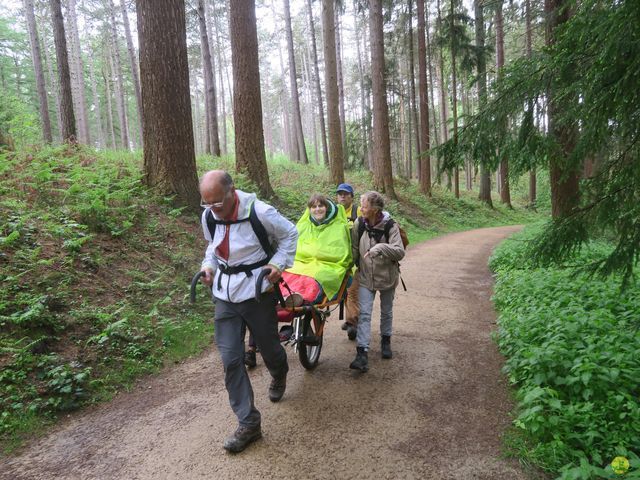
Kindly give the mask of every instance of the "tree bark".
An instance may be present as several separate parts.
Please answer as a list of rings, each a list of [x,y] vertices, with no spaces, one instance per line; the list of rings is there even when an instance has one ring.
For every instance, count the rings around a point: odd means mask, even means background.
[[[334,8],[334,19],[336,42],[336,66],[338,87],[339,109],[341,136],[342,142],[343,166],[347,160],[347,149],[346,122],[344,102],[344,83],[343,72],[341,28],[340,13]],[[339,2],[336,2],[336,6],[338,6]]]
[[[311,0],[306,0],[309,22],[313,60],[315,86],[319,120],[324,165],[329,165],[329,158],[325,120],[324,115],[324,110],[319,71],[317,49],[315,27],[311,2]]]
[[[52,134],[47,95],[43,69],[41,51],[34,10],[33,0],[24,0],[24,5],[28,28],[36,82],[36,86],[38,94],[40,118],[42,123],[43,140],[47,143],[52,143]]]
[[[371,58],[372,89],[374,106],[373,113],[374,161],[374,186],[393,199],[397,198],[394,188],[392,172],[390,145],[388,108],[386,90],[382,6],[382,0],[369,0],[370,14]]]
[[[552,217],[559,218],[567,216],[579,205],[579,182],[580,170],[578,166],[569,164],[568,159],[576,145],[577,131],[575,124],[560,123],[558,119],[562,110],[562,106],[556,98],[556,93],[552,84],[548,91],[548,130],[551,137],[557,144],[557,148],[550,158],[550,174]],[[570,19],[569,1],[565,0],[545,0],[546,28],[546,43],[549,48],[555,43],[556,30]],[[562,102],[575,101],[575,99],[562,98]]]
[[[76,128],[71,87],[71,81],[69,69],[68,55],[65,34],[64,23],[61,8],[61,4],[60,0],[50,0],[50,4],[52,15],[54,38],[56,49],[56,55],[58,70],[58,80],[60,92],[61,132],[62,142],[76,142]]]
[[[414,126],[416,150],[417,154],[418,170],[419,171],[420,154],[421,150],[420,135],[420,124],[418,118],[418,111],[416,99],[414,57],[413,34],[413,26],[412,22],[413,14],[413,0],[408,0],[408,26],[409,48],[409,71],[410,93],[410,108],[411,112],[410,117],[413,121]],[[408,167],[407,175],[410,180],[412,177],[412,159],[413,158],[409,158]],[[411,157],[411,150],[410,151],[410,157]]]
[[[47,76],[49,80],[49,86],[52,92],[56,110],[56,130],[58,138],[62,138],[62,116],[60,106],[60,89],[57,81],[56,76],[53,72],[53,62],[49,53],[49,48],[47,48],[47,43],[44,39],[44,33],[43,36],[43,40],[44,60],[47,65]]]
[[[143,170],[145,183],[162,195],[175,195],[176,203],[198,209],[199,205],[198,181],[196,169],[189,83],[184,0],[137,0],[138,27],[140,48],[140,69],[143,118],[144,156]]]
[[[440,76],[440,110],[442,134],[442,143],[448,142],[448,115],[447,108],[448,110],[446,75],[444,68],[444,53],[442,44],[440,44],[438,55]],[[440,2],[441,0],[437,0],[437,20],[438,28],[443,29]],[[438,172],[437,179],[439,185],[441,182],[441,171],[439,163],[438,166]],[[450,183],[449,175],[447,181]]]
[[[433,138],[437,147],[440,143],[439,141],[437,116],[435,107],[434,92],[435,77],[433,71],[431,49],[432,51],[429,29],[430,29],[428,3],[425,9],[425,23],[426,43],[427,59],[428,75],[429,97],[431,104]],[[432,172],[435,166],[432,165]]]
[[[220,157],[220,148],[218,130],[216,89],[213,71],[212,57],[210,51],[206,22],[204,0],[198,0],[198,6],[197,11],[199,23],[200,34],[203,63],[203,71],[206,89],[205,96],[205,103],[207,123],[207,136],[210,142],[211,150],[206,153],[211,153],[216,157]]]
[[[106,145],[104,130],[102,124],[102,116],[100,102],[100,98],[98,94],[97,88],[97,84],[95,76],[95,72],[92,59],[89,57],[89,69],[91,85],[92,89],[93,101],[95,107],[96,119],[96,124],[98,132],[98,147],[106,148]]]
[[[496,70],[499,77],[503,75],[504,61],[504,40],[503,17],[502,8],[503,4],[503,0],[497,0],[496,7],[495,25],[496,31]],[[504,152],[499,151],[500,163],[499,167],[501,182],[501,188],[500,192],[501,202],[512,208],[511,204],[509,180],[509,169],[508,160]],[[500,127],[506,129],[508,125],[504,125]]]
[[[457,70],[456,66],[457,58],[457,54],[455,42],[453,39],[455,10],[454,0],[450,0],[450,5],[451,39],[451,64],[452,86],[452,108],[453,130],[453,140],[454,146],[457,146],[458,140],[458,130],[457,85]],[[456,198],[460,198],[459,183],[459,167],[456,165],[453,172],[453,179],[454,193]]]
[[[233,103],[235,126],[236,170],[245,172],[248,176],[258,187],[260,194],[264,197],[271,197],[274,193],[270,184],[264,149],[264,139],[262,121],[262,113],[257,31],[255,11],[255,0],[234,0],[230,5],[230,12],[229,19],[231,42],[234,85]]]
[[[425,15],[424,0],[417,0],[418,30],[419,82],[421,149],[419,160],[421,165],[420,172],[420,187],[422,192],[427,196],[431,196],[431,164],[428,151],[430,147],[429,109],[428,96],[427,74],[426,55],[425,28]]]
[[[220,96],[222,112],[222,142],[221,153],[225,156],[228,152],[227,122],[226,103],[226,95],[224,83],[224,70],[226,67],[226,58],[223,54],[219,32],[219,29],[216,12],[214,7],[213,16],[213,21],[216,38],[216,49],[218,60],[218,73],[220,81]]]
[[[530,0],[525,0],[525,53],[527,58],[531,58],[532,54],[532,36],[531,13],[531,9]],[[535,206],[537,198],[537,181],[536,168],[534,164],[529,173],[529,204],[532,208]],[[533,101],[529,101],[528,108],[532,115],[534,107]]]
[[[70,68],[70,73],[72,81],[72,93],[74,100],[74,111],[76,116],[78,135],[78,140],[84,144],[90,144],[90,135],[84,78],[84,70],[77,21],[76,0],[68,0],[68,6],[67,4],[69,32],[71,39],[70,44],[70,53],[71,57]]]
[[[343,154],[339,112],[339,96],[337,80],[334,10],[334,0],[322,0],[322,14],[324,49],[325,71],[325,85],[327,101],[327,109],[329,133],[329,150],[331,181],[336,185],[344,182],[344,173]]]
[[[364,69],[360,45],[360,38],[359,33],[360,29],[358,25],[356,9],[356,2],[359,0],[354,0],[354,28],[356,44],[358,68],[358,73],[360,88],[361,120],[361,127],[363,151],[362,164],[365,165],[369,157],[368,152],[368,120],[367,122],[368,113],[367,102],[365,97],[366,87],[364,79]]]
[[[142,124],[142,101],[140,83],[138,69],[138,63],[135,50],[133,43],[125,0],[121,0],[121,8],[129,58],[137,107],[138,119],[138,127],[141,138],[143,137],[142,132],[143,131]]]
[[[474,0],[475,20],[475,37],[477,52],[477,64],[479,108],[481,112],[486,104],[487,87],[486,58],[484,53],[485,45],[484,5],[484,0]],[[493,209],[491,194],[491,184],[490,171],[487,159],[479,158],[480,168],[480,176],[479,199]]]
[[[308,159],[302,125],[299,97],[299,93],[297,83],[297,75],[291,21],[289,0],[284,0],[284,13],[288,52],[289,64],[289,76],[291,89],[291,93],[293,113],[293,119],[295,131],[295,137],[297,145],[297,153],[296,160],[304,164],[308,164]]]
[[[113,0],[109,0],[109,11],[111,22],[110,28],[111,38],[111,42],[113,50],[114,72],[116,79],[116,105],[118,110],[120,125],[120,137],[123,149],[129,150],[130,146],[127,122],[126,113],[126,105],[124,97],[124,86],[122,69],[122,65],[118,43],[117,34],[117,27],[115,15],[115,8]]]

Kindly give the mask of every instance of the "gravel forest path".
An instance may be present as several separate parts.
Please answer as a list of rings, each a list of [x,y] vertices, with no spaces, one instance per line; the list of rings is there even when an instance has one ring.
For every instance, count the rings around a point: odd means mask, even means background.
[[[328,320],[320,363],[314,371],[304,371],[292,349],[287,348],[290,366],[287,390],[281,403],[273,404],[267,398],[269,376],[261,359],[250,373],[265,436],[239,455],[226,454],[221,442],[236,426],[228,403],[219,356],[213,346],[201,356],[139,382],[132,392],[120,394],[112,401],[68,417],[46,436],[36,440],[0,465],[1,479],[271,479],[453,479],[520,480],[528,478],[515,461],[501,458],[501,436],[510,424],[511,399],[505,379],[500,372],[503,361],[490,337],[496,318],[491,302],[492,278],[486,263],[494,247],[520,227],[500,227],[450,234],[411,247],[401,269],[409,291],[398,289],[394,309],[393,360],[380,359],[378,312],[374,311],[369,373],[361,374],[347,368],[355,353],[355,346],[340,328],[337,311]]]

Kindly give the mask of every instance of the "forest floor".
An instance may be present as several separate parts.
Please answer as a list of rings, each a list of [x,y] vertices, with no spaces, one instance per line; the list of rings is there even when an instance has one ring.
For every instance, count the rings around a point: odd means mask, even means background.
[[[262,412],[263,438],[238,455],[225,454],[221,442],[236,427],[224,386],[222,366],[214,346],[202,355],[140,381],[130,393],[122,393],[112,401],[69,416],[48,434],[8,457],[0,470],[0,479],[45,479],[274,478],[348,479],[353,478],[393,479],[398,478],[515,480],[531,478],[517,463],[502,456],[502,435],[510,427],[513,404],[507,383],[500,370],[504,361],[490,337],[496,320],[491,300],[492,278],[486,262],[494,247],[520,227],[496,227],[446,235],[411,247],[401,269],[408,291],[398,288],[394,310],[393,360],[381,360],[378,337],[380,322],[373,322],[369,372],[363,375],[347,368],[355,353],[355,346],[340,328],[337,311],[329,318],[319,367],[306,372],[291,349],[287,348],[290,366],[287,389],[282,401],[273,405],[266,396],[270,377],[260,357],[256,368],[250,371],[258,409]]]

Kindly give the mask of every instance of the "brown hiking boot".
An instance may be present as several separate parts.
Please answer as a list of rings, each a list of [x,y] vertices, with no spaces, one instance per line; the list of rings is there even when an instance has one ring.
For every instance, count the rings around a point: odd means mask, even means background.
[[[239,426],[233,434],[226,438],[223,445],[224,449],[232,453],[238,453],[242,451],[251,443],[261,438],[262,436],[260,424],[254,427]]]

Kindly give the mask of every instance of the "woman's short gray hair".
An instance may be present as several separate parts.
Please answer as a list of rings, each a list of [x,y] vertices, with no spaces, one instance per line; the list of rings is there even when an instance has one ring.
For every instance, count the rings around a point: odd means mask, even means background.
[[[374,208],[380,211],[382,211],[384,207],[384,200],[383,196],[379,193],[375,191],[368,191],[361,195],[361,199],[365,199],[370,207]]]

